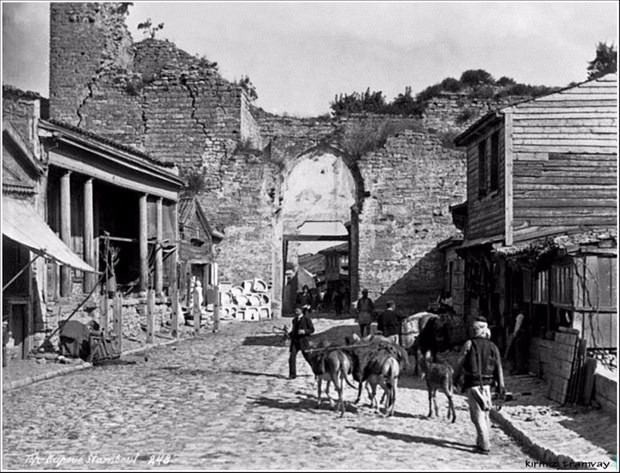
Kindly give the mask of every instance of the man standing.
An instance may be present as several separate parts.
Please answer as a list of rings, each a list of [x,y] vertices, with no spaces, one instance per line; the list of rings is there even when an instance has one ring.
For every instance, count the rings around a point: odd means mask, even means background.
[[[460,376],[464,376],[462,387],[467,396],[471,419],[476,429],[477,434],[476,447],[476,452],[482,454],[489,454],[490,448],[490,424],[489,413],[492,406],[491,389],[493,385],[502,397],[505,392],[503,374],[499,350],[495,344],[489,340],[490,332],[486,319],[479,318],[474,321],[471,330],[472,338],[464,344],[459,361],[455,370],[454,379],[458,383]]]
[[[511,374],[522,374],[527,373],[527,368],[528,338],[526,332],[525,316],[522,308],[517,302],[513,306],[514,323],[513,330],[508,339],[504,358],[511,360]]]
[[[378,321],[378,329],[382,334],[385,337],[389,338],[393,343],[398,344],[399,340],[401,325],[401,316],[395,309],[395,302],[390,300],[387,304],[387,310],[380,315]]]
[[[312,321],[309,316],[309,309],[301,309],[300,307],[296,307],[295,312],[295,316],[292,322],[292,328],[289,334],[291,342],[290,346],[289,367],[289,379],[296,379],[296,359],[298,351],[302,349],[306,340],[314,331],[314,327]]]
[[[370,328],[374,311],[374,304],[372,300],[368,297],[368,290],[363,288],[362,296],[357,303],[357,321],[360,327],[360,336],[363,337],[370,334]]]

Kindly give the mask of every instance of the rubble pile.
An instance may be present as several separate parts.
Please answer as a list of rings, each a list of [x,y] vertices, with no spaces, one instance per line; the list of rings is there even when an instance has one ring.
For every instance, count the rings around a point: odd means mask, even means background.
[[[272,318],[271,305],[268,285],[263,281],[258,279],[244,281],[240,286],[223,283],[219,285],[219,289],[221,296],[221,302],[220,319],[225,320],[254,321],[264,320]]]

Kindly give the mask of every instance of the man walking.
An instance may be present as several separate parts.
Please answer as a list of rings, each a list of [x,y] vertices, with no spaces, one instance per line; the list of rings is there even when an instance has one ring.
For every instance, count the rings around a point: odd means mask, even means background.
[[[396,310],[394,301],[389,300],[387,306],[387,310],[380,315],[378,321],[378,329],[382,334],[385,337],[389,338],[392,343],[399,344],[399,339],[401,328],[401,316]]]
[[[314,332],[314,327],[312,321],[309,316],[309,309],[297,307],[295,310],[295,317],[292,322],[292,328],[289,334],[291,342],[290,346],[289,367],[289,379],[296,379],[296,359],[298,351],[304,347],[305,340]]]
[[[467,397],[471,419],[476,429],[477,434],[476,445],[476,452],[482,454],[489,454],[490,448],[490,424],[489,413],[492,406],[491,389],[493,384],[502,397],[505,392],[503,374],[499,350],[495,344],[489,340],[491,332],[485,319],[479,318],[474,321],[471,330],[472,338],[465,343],[455,371],[454,379],[458,382],[460,375],[464,376],[462,385]]]
[[[368,297],[368,290],[363,288],[362,296],[357,303],[357,321],[359,325],[360,329],[360,336],[363,337],[370,334],[370,328],[374,311],[374,304],[372,300]]]

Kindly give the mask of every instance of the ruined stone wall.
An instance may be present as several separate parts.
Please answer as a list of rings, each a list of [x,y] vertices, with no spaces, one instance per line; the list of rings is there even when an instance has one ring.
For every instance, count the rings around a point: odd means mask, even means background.
[[[436,248],[437,243],[453,234],[455,230],[448,208],[452,204],[461,202],[465,195],[465,161],[462,153],[442,146],[440,136],[407,130],[397,136],[389,138],[384,149],[362,157],[359,163],[369,197],[364,200],[359,229],[360,266],[360,286],[368,288],[371,294],[383,303],[392,298],[402,310],[416,311],[426,309],[429,296],[438,296],[443,284],[442,255]]]
[[[120,3],[50,3],[50,112],[52,117],[73,125],[82,126],[82,105],[93,93],[92,87],[111,68],[127,69],[131,59],[129,52],[131,37],[124,21],[126,16],[127,6]]]
[[[500,98],[490,97],[486,98],[470,97],[464,93],[451,93],[445,92],[440,95],[429,100],[423,118],[423,124],[425,128],[434,130],[445,133],[451,132],[456,133],[464,130],[487,113],[491,111],[508,105],[517,101],[524,100],[530,97],[513,96]]]
[[[270,162],[263,154],[237,153],[229,158],[221,171],[221,187],[199,197],[208,219],[224,229],[226,238],[214,247],[215,260],[219,263],[220,281],[238,284],[246,279],[259,278],[267,282],[271,281],[272,256],[274,235],[274,214],[277,204],[280,167]]]
[[[397,135],[390,137],[384,147],[355,157],[344,148],[362,206],[359,219],[360,283],[376,298],[382,295],[395,299],[404,310],[424,310],[430,295],[436,296],[442,287],[441,255],[434,246],[455,232],[447,206],[465,199],[465,163],[461,153],[451,148],[448,135],[463,129],[487,111],[490,103],[459,96],[439,97],[430,103],[423,120],[380,116],[349,117],[341,120],[325,118],[300,118],[274,115],[251,106],[243,89],[221,77],[209,61],[190,55],[169,42],[150,38],[134,44],[124,23],[125,11],[119,4],[51,4],[51,116],[143,150],[160,160],[177,163],[182,170],[197,167],[205,169],[206,188],[199,198],[213,227],[224,231],[225,239],[213,248],[220,270],[220,280],[235,283],[256,277],[270,282],[277,262],[274,256],[280,250],[282,219],[278,217],[286,168],[303,153],[325,144],[340,145],[360,124],[380,127],[387,119],[394,124]]]

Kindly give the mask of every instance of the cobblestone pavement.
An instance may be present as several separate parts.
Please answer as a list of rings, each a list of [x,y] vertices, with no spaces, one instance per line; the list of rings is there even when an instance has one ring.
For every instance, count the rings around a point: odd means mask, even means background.
[[[397,397],[395,417],[378,416],[366,406],[356,408],[350,405],[342,419],[325,404],[318,410],[316,406],[316,387],[310,370],[300,354],[298,361],[298,379],[286,379],[288,348],[277,343],[277,337],[271,335],[274,322],[227,324],[218,334],[206,334],[178,345],[153,349],[146,355],[131,357],[121,362],[44,381],[5,393],[3,410],[3,467],[14,469],[38,468],[87,469],[362,469],[381,470],[404,469],[522,469],[530,458],[500,429],[492,428],[492,455],[482,456],[471,452],[475,434],[462,395],[456,398],[457,422],[451,425],[446,419],[426,419],[427,396],[418,380],[403,378]],[[320,320],[315,323],[318,331],[351,321]],[[353,401],[356,392],[347,387],[345,400]],[[445,415],[447,404],[440,396],[440,414]]]

